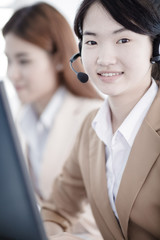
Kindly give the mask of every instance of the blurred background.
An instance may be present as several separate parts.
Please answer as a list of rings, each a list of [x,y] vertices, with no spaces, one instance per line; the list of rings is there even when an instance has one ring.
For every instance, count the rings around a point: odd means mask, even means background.
[[[0,30],[0,80],[4,80],[6,85],[7,92],[13,113],[15,115],[16,115],[16,111],[19,103],[14,90],[6,75],[7,67],[7,59],[4,53],[5,43],[2,35]],[[55,7],[63,14],[70,24],[72,29],[73,29],[73,25],[74,17],[79,6],[81,2],[81,0],[43,0],[43,2],[47,2]],[[6,0],[4,1],[0,1],[0,29],[3,29],[2,28],[6,22],[10,17],[14,11],[15,10],[21,7],[29,5],[40,1],[36,0]]]

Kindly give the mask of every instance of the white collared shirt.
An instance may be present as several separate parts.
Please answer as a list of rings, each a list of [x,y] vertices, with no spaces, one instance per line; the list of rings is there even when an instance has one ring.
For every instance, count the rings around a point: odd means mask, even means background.
[[[39,173],[41,163],[44,149],[48,135],[52,126],[57,113],[61,106],[64,99],[64,96],[66,92],[66,90],[64,87],[60,87],[53,96],[41,115],[40,118],[37,117],[35,112],[30,105],[25,106],[21,115],[19,119],[19,124],[28,148],[28,154],[30,161],[30,162],[34,176],[34,184],[37,190],[39,189],[38,183]]]
[[[100,140],[104,142],[105,146],[106,154],[106,171],[108,192],[109,198],[114,214],[118,219],[118,215],[116,210],[115,201],[118,191],[122,176],[130,153],[134,140],[141,125],[157,93],[158,89],[156,82],[152,79],[152,85],[136,105],[125,119],[121,125],[113,135],[112,128],[110,112],[109,104],[107,98],[106,99],[97,114],[92,123],[92,126]]]

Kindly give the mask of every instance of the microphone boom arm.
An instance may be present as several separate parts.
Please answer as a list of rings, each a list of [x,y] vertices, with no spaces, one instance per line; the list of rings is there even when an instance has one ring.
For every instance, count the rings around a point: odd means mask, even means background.
[[[88,75],[82,72],[78,72],[73,68],[72,63],[79,57],[81,57],[81,54],[79,53],[77,53],[73,55],[70,59],[70,66],[73,72],[74,71],[75,72],[77,77],[82,83],[86,83],[88,80]]]

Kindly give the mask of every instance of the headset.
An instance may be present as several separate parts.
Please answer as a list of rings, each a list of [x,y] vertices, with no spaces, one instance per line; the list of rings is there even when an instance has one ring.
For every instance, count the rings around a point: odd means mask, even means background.
[[[82,43],[80,40],[79,45],[79,52],[73,55],[70,59],[70,65],[72,70],[76,73],[77,77],[82,83],[86,83],[87,82],[89,78],[87,74],[82,72],[78,72],[74,69],[72,65],[75,60],[79,57],[81,57],[81,53]],[[159,36],[155,38],[153,42],[153,55],[151,59],[150,60],[151,64],[160,63],[160,36]]]
[[[72,70],[76,73],[77,77],[82,83],[86,83],[87,82],[89,78],[87,74],[82,72],[78,72],[73,68],[72,63],[79,57],[81,57],[81,53],[82,43],[80,40],[78,47],[79,47],[79,52],[73,55],[70,59],[70,66]]]
[[[155,38],[153,42],[153,55],[151,59],[150,58],[150,62],[153,64],[158,63],[160,63],[160,36],[159,36]]]

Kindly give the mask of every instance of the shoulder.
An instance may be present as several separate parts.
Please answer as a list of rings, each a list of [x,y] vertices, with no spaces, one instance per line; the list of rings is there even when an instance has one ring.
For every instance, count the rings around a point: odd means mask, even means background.
[[[73,100],[73,99],[77,102],[81,102],[90,103],[99,102],[99,103],[103,102],[103,97],[102,99],[85,97],[76,95],[67,90],[66,91],[66,98],[71,99],[69,100]]]
[[[95,132],[92,127],[92,122],[96,115],[99,109],[100,108],[98,108],[93,110],[89,113],[88,113],[84,119],[80,129],[79,136],[79,138],[90,138],[88,137],[96,135]]]
[[[92,110],[86,117],[84,121],[84,125],[86,125],[91,124],[97,113],[99,109],[100,108],[95,108],[97,109]]]
[[[102,99],[96,99],[84,97],[77,96],[72,94],[73,93],[67,92],[66,98],[66,102],[71,104],[74,109],[75,107],[78,111],[78,109],[84,112],[87,111],[87,112],[91,110],[95,109],[101,106],[104,100]]]

